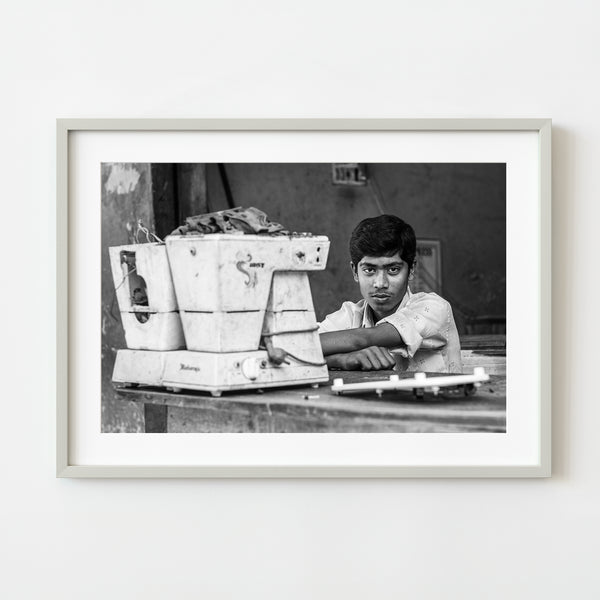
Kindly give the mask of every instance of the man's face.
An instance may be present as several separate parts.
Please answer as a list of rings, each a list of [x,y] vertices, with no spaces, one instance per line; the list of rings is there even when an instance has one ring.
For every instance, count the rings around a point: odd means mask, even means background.
[[[402,300],[407,290],[410,272],[407,263],[402,260],[399,252],[391,256],[364,256],[356,266],[354,277],[359,284],[360,290],[363,297],[372,309],[379,320],[395,312]]]

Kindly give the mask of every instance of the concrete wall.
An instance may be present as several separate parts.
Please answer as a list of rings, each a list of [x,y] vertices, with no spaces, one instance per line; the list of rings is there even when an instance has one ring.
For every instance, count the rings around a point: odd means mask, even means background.
[[[308,231],[329,236],[331,243],[330,253],[326,272],[311,274],[312,290],[318,319],[338,308],[342,300],[361,298],[358,289],[352,278],[349,267],[348,240],[355,225],[362,219],[380,214],[374,196],[374,181],[379,190],[384,210],[401,217],[414,226],[418,238],[434,238],[442,241],[442,294],[453,304],[459,327],[464,332],[464,315],[505,315],[506,239],[506,194],[505,166],[500,164],[368,164],[370,183],[364,187],[332,186],[331,164],[227,164],[226,169],[235,205],[255,206],[265,211],[275,221],[294,231]],[[216,167],[210,164],[207,173],[210,210],[218,210],[228,207]]]

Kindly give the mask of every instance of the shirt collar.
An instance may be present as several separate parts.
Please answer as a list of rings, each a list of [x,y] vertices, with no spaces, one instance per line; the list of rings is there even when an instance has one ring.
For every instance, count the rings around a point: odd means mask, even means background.
[[[365,307],[363,314],[361,327],[374,327],[379,321],[376,324],[375,317],[371,308],[365,299],[364,301]],[[409,287],[407,287],[407,290],[401,302],[396,311],[396,312],[406,306],[413,294],[411,292]]]

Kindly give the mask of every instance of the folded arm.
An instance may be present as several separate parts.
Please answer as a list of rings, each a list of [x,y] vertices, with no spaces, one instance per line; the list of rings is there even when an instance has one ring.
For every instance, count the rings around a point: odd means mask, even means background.
[[[394,348],[402,345],[402,339],[396,329],[391,325],[386,323],[375,327],[350,329],[330,332],[320,334],[320,339],[324,355],[329,368],[347,370],[381,370],[395,368],[395,359],[387,348]]]
[[[325,358],[328,368],[332,369],[351,370],[389,370],[394,368],[396,363],[394,358],[387,348],[373,346],[360,350],[347,353],[341,353],[329,355]]]
[[[384,323],[375,327],[340,330],[320,334],[320,340],[324,356],[360,351],[370,347],[396,348],[404,345],[402,338],[396,328],[392,325],[388,323]]]

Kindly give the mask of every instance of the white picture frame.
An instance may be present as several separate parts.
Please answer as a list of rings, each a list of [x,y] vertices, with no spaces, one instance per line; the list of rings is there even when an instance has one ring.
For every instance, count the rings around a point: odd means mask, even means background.
[[[57,306],[56,472],[58,477],[341,477],[547,477],[551,474],[551,121],[546,119],[211,119],[58,119],[57,124]],[[530,434],[528,458],[521,460],[518,450],[510,461],[499,455],[497,461],[492,454],[482,462],[474,452],[471,460],[448,462],[439,459],[439,448],[430,457],[413,455],[410,460],[391,461],[375,452],[368,462],[342,458],[327,462],[297,459],[287,462],[242,462],[209,459],[193,464],[165,460],[151,464],[112,457],[104,462],[101,454],[93,461],[79,460],[73,443],[80,433],[74,411],[82,395],[75,392],[74,382],[87,358],[70,350],[76,330],[75,319],[81,307],[77,303],[77,286],[81,284],[73,275],[80,249],[74,241],[72,216],[74,207],[87,200],[72,193],[75,176],[72,168],[80,147],[73,143],[75,136],[84,132],[115,132],[147,135],[147,143],[153,144],[152,135],[203,132],[217,136],[236,133],[242,136],[265,132],[277,133],[292,139],[295,134],[311,132],[334,136],[344,132],[356,135],[367,133],[409,134],[424,137],[463,134],[500,134],[509,141],[523,132],[535,136],[537,153],[528,170],[537,183],[536,193],[527,200],[531,216],[528,226],[535,235],[534,250],[529,267],[536,276],[536,312],[530,317],[539,335],[530,343],[531,365],[529,376],[535,382],[535,396],[528,399],[535,410],[527,427]],[[507,228],[520,218],[509,211]],[[118,148],[105,160],[121,160]],[[126,434],[127,443],[132,443],[130,434]],[[432,436],[431,445],[437,443]]]

